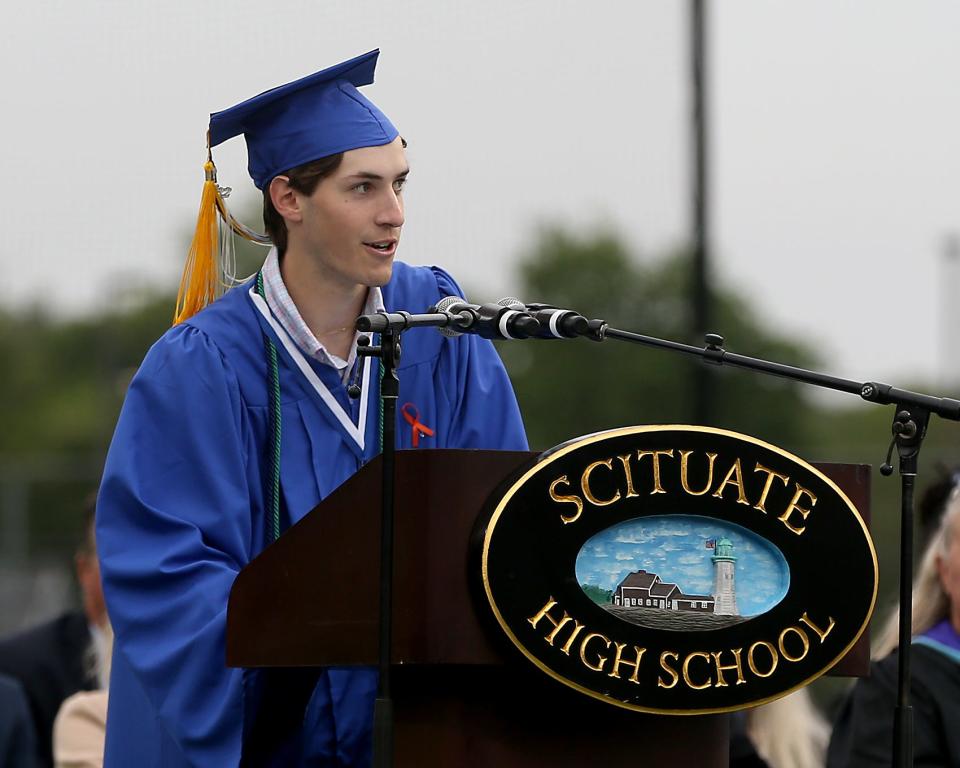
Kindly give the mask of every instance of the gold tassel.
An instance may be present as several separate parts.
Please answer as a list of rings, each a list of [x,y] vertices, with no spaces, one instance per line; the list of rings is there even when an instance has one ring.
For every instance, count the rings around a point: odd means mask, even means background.
[[[218,204],[219,192],[216,181],[216,169],[209,155],[204,167],[205,178],[196,228],[180,283],[174,317],[174,325],[187,320],[216,299],[220,294],[222,285],[219,260]]]

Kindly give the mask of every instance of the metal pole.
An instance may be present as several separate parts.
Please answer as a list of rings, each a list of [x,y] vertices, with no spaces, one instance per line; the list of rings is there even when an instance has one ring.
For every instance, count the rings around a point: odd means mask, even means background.
[[[704,0],[691,0],[691,43],[693,174],[693,231],[692,320],[694,336],[701,337],[710,330],[711,316],[711,297],[709,267],[709,215],[707,83],[706,65],[708,50]],[[714,419],[714,387],[715,371],[702,365],[694,370],[694,422],[701,424],[711,424]]]
[[[388,327],[381,335],[380,356],[383,366],[383,374],[380,385],[380,393],[383,405],[383,428],[381,522],[378,685],[374,708],[373,737],[373,765],[377,768],[393,768],[394,726],[391,673],[394,548],[396,408],[399,391],[399,381],[396,370],[401,354],[400,331]]]
[[[906,768],[913,765],[913,742],[914,738],[913,711],[910,701],[912,622],[913,523],[913,501],[915,476],[915,458],[912,466],[908,462],[901,462],[901,522],[899,603],[900,611],[897,702],[894,710],[893,763],[897,768]]]
[[[960,284],[960,234],[953,234],[946,238],[941,253],[939,276],[939,342],[940,386],[956,392],[960,386],[960,348],[957,331],[960,326],[960,304],[956,300],[956,293]]]

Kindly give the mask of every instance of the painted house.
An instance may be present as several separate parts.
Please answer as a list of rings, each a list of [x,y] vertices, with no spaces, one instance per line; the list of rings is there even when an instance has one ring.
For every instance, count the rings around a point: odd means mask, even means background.
[[[642,570],[629,573],[619,584],[612,594],[613,605],[628,607],[647,607],[668,610],[681,610],[713,613],[715,605],[714,597],[710,595],[685,595],[677,584],[664,582],[655,574]]]

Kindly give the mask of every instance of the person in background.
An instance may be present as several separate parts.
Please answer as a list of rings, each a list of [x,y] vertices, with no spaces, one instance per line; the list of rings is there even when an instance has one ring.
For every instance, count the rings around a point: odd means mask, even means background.
[[[108,689],[104,687],[93,691],[80,691],[67,698],[63,703],[54,722],[52,742],[55,768],[102,768],[104,761],[105,738],[108,701]],[[97,675],[100,680],[109,680],[110,654],[97,655]],[[112,632],[108,632],[108,639],[112,646]]]
[[[914,765],[918,768],[925,766],[960,766],[960,649],[960,489],[957,485],[957,474],[946,474],[925,496],[921,504],[921,523],[932,516],[924,510],[940,499],[938,520],[921,557],[912,590],[912,640],[910,697],[914,721]],[[858,680],[844,703],[834,727],[827,758],[828,768],[864,768],[890,765],[898,678],[898,642],[899,610],[894,610],[879,635],[874,650],[870,677]]]
[[[916,516],[919,536],[916,543],[918,550],[925,550],[932,538],[939,528],[945,510],[950,497],[960,485],[960,466],[952,466],[945,464],[938,464],[935,470],[937,474],[936,479],[926,487],[916,506]]]
[[[36,764],[36,746],[34,729],[26,696],[19,682],[8,675],[0,674],[0,764],[6,768],[34,768]]]
[[[50,621],[0,640],[0,672],[15,678],[21,685],[29,703],[38,755],[37,765],[47,768],[53,765],[51,740],[54,720],[63,701],[76,692],[96,689],[105,685],[105,680],[98,679],[95,670],[98,664],[109,652],[109,624],[102,590],[94,536],[95,494],[90,494],[84,506],[82,533],[74,558],[74,565],[80,592],[82,610],[68,612]]]
[[[802,688],[786,696],[748,711],[746,732],[760,756],[770,768],[822,768],[830,732],[829,726],[812,701],[808,689]]]
[[[381,451],[378,362],[357,355],[356,317],[384,310],[422,312],[446,295],[462,295],[452,277],[439,267],[415,267],[394,261],[404,223],[404,189],[409,171],[404,141],[391,121],[357,89],[372,82],[379,50],[364,55],[267,92],[210,117],[208,149],[241,134],[246,138],[250,174],[263,195],[265,225],[273,245],[259,274],[215,299],[229,271],[210,257],[218,248],[217,214],[237,232],[250,234],[227,213],[210,153],[196,235],[181,286],[174,326],[151,348],[130,385],[105,466],[97,512],[97,536],[106,597],[115,634],[104,764],[124,768],[260,765],[369,766],[377,670],[364,667],[323,669],[308,701],[282,701],[297,713],[275,728],[262,725],[278,708],[270,705],[271,672],[225,667],[226,608],[231,587],[240,569]],[[526,450],[526,439],[512,387],[492,343],[472,335],[447,338],[428,328],[405,334],[399,370],[398,447]],[[417,416],[410,425],[401,418],[400,410]]]
[[[730,718],[729,751],[729,768],[769,768],[769,766],[758,753],[755,745],[747,733],[749,710],[742,710],[731,713]]]

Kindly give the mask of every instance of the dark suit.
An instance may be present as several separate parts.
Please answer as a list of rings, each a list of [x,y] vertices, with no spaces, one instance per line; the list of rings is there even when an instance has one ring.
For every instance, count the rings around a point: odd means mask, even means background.
[[[20,684],[17,680],[5,675],[0,675],[0,764],[6,768],[32,768],[36,765],[35,736],[26,697]]]
[[[919,768],[935,768],[960,766],[960,661],[952,655],[915,642],[911,647],[910,703],[913,711],[913,764]],[[826,762],[827,768],[880,768],[890,765],[898,686],[899,653],[895,651],[885,658],[871,663],[870,677],[859,679],[848,696],[834,726]]]
[[[92,640],[86,618],[81,612],[66,613],[53,620],[0,640],[0,672],[17,679],[26,694],[35,729],[40,766],[52,766],[52,728],[54,719],[64,699],[80,690],[93,690],[97,681],[85,671],[87,651]]]

